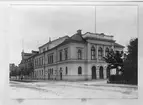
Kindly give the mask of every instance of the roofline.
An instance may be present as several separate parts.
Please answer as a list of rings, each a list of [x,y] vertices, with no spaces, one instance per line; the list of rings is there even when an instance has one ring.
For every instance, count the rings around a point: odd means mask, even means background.
[[[114,45],[114,46],[122,48],[124,48],[126,47],[117,43],[114,43],[117,45]]]
[[[86,35],[87,33],[92,34],[98,35],[102,35],[110,37],[115,37],[112,35],[107,35],[103,33],[95,33],[87,32],[81,35]]]
[[[58,40],[59,39],[66,37],[70,37],[68,35],[61,37],[60,37],[50,42],[48,42],[45,44],[37,48],[40,48],[44,46],[49,43],[51,43]]]
[[[70,41],[66,41],[68,42],[66,44],[65,41],[64,41],[58,45],[52,48],[41,53],[34,55],[36,56],[41,55],[55,49],[58,47],[62,46],[63,43],[65,43],[65,45],[69,44],[70,43],[87,43],[85,42],[79,42],[77,41],[73,42],[74,40]]]
[[[94,38],[88,37],[84,39],[95,39],[103,41],[114,42],[117,40],[110,40],[106,39]]]

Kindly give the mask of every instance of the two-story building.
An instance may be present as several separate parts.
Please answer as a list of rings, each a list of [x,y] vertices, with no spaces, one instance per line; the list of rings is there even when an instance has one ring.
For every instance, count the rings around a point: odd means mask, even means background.
[[[104,35],[102,32],[101,34],[88,32],[84,34],[81,33],[81,30],[78,30],[76,34],[72,35],[71,37],[67,36],[61,37],[55,40],[51,41],[50,41],[42,46],[39,47],[39,54],[38,54],[33,58],[34,60],[34,75],[35,79],[44,79],[63,80],[83,80],[102,79],[106,79],[107,77],[107,64],[102,57],[106,56],[111,49],[114,49],[114,51],[122,51],[124,47],[124,46],[121,45],[116,43],[112,36]]]

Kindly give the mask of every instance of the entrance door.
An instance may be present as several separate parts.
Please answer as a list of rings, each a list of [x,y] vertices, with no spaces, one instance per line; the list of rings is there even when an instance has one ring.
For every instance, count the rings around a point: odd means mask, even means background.
[[[108,66],[106,71],[107,73],[107,78],[111,77],[110,76],[110,68]]]
[[[96,79],[96,67],[94,65],[92,68],[92,79]]]
[[[103,79],[103,67],[101,65],[99,71],[100,75],[100,79]]]

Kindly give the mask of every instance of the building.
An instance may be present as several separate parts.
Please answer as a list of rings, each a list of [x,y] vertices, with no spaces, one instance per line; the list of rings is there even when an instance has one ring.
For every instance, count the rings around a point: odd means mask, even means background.
[[[34,71],[34,60],[33,62],[34,56],[35,56],[40,52],[37,51],[33,51],[33,49],[31,53],[25,53],[23,50],[21,54],[22,58],[22,59],[19,65],[20,70],[27,71],[25,72],[26,74],[30,73],[31,77],[34,78],[33,75],[32,71]],[[29,71],[29,72],[28,73],[28,71]]]
[[[34,65],[34,78],[37,79],[43,79],[62,80],[83,80],[102,79],[106,79],[107,77],[107,64],[104,60],[103,57],[107,55],[110,50],[112,49],[115,51],[123,51],[124,46],[120,45],[121,44],[116,43],[112,36],[106,35],[102,33],[101,34],[88,32],[84,34],[81,33],[81,30],[78,30],[76,34],[72,35],[71,37],[67,36],[61,37],[53,41],[49,40],[49,42],[39,47],[39,54],[37,54],[33,57]]]

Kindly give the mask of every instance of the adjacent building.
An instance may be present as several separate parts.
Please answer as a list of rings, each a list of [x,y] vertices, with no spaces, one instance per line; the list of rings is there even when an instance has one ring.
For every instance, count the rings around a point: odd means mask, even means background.
[[[19,67],[21,70],[25,70],[34,71],[34,60],[33,60],[35,56],[40,52],[38,51],[33,51],[33,49],[31,53],[25,53],[23,50],[21,54],[22,58],[21,63],[20,61]],[[30,75],[33,79],[34,74],[33,76],[33,72],[30,72]]]

